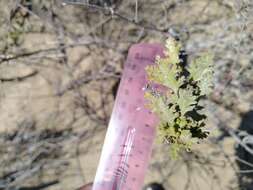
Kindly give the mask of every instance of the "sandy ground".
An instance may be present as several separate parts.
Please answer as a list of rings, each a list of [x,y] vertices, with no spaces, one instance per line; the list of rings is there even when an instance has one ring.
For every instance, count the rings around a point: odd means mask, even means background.
[[[8,61],[1,61],[0,68],[0,130],[1,134],[8,134],[19,129],[21,123],[25,121],[35,122],[36,130],[40,131],[46,129],[59,131],[67,129],[71,129],[70,139],[62,141],[62,152],[58,158],[53,158],[53,162],[67,161],[67,166],[48,164],[49,169],[43,169],[22,181],[22,186],[30,186],[53,180],[59,180],[59,184],[46,188],[52,190],[71,190],[81,186],[86,183],[91,182],[94,178],[108,122],[114,101],[113,89],[119,80],[128,49],[132,43],[141,42],[163,42],[167,36],[154,31],[144,30],[144,35],[141,28],[116,18],[109,21],[107,16],[73,6],[59,7],[50,1],[43,3],[39,1],[34,1],[33,11],[37,14],[29,17],[25,24],[28,29],[21,34],[18,44],[13,44],[12,39],[6,38],[10,25],[6,23],[10,15],[9,10],[15,7],[14,0],[8,3],[0,1],[1,27],[1,38],[0,54],[6,56],[21,55],[25,52],[34,52],[30,55],[24,55]],[[159,29],[166,25],[180,34],[187,51],[194,54],[199,51],[211,50],[215,55],[216,81],[217,85],[215,91],[221,93],[213,99],[206,101],[209,118],[208,127],[211,131],[210,139],[193,148],[193,153],[183,154],[179,160],[174,161],[169,158],[168,146],[155,143],[148,171],[145,180],[145,184],[155,181],[164,184],[167,190],[228,189],[238,189],[239,181],[234,169],[239,169],[235,162],[236,155],[234,138],[227,137],[217,142],[216,138],[223,134],[217,127],[221,122],[234,129],[240,127],[241,115],[252,110],[253,96],[252,85],[253,81],[252,58],[252,20],[239,20],[236,1],[217,1],[195,0],[193,1],[183,1],[176,5],[171,1],[166,1],[160,5],[140,1],[139,19],[143,19],[143,23],[154,23]],[[132,11],[133,3],[127,3],[119,9],[125,13]],[[95,39],[101,39],[101,35],[106,43],[99,42],[95,43],[89,42]],[[53,21],[50,15],[50,9],[58,16]],[[12,169],[0,170],[0,177]],[[68,47],[61,51],[61,41]],[[232,82],[226,86],[228,80],[232,75]],[[0,152],[3,156],[8,158],[8,154]],[[150,12],[156,13],[150,18]],[[245,22],[245,28],[240,27]],[[7,51],[2,47],[7,46]],[[28,14],[24,8],[24,14]]]

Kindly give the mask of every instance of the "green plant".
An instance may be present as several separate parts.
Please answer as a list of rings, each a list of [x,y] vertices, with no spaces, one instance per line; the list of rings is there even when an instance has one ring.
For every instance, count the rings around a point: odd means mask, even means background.
[[[145,98],[147,101],[147,107],[159,117],[160,121],[158,129],[158,133],[163,142],[168,142],[171,146],[171,154],[173,158],[177,157],[179,152],[183,149],[190,150],[193,143],[197,143],[201,139],[208,137],[208,132],[202,128],[206,125],[206,116],[200,111],[204,108],[200,104],[200,100],[202,99],[211,92],[213,84],[212,83],[213,73],[212,58],[209,54],[205,54],[195,59],[189,66],[185,66],[180,58],[181,44],[177,41],[171,38],[166,41],[164,56],[163,58],[157,56],[155,63],[155,65],[150,65],[146,67],[149,84],[148,86],[153,86],[154,84],[158,84],[159,88],[147,88],[145,94]]]

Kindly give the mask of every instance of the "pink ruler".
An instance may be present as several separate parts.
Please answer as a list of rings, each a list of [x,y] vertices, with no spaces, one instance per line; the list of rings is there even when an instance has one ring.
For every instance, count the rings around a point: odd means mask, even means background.
[[[101,156],[92,190],[140,190],[142,187],[150,155],[155,134],[155,125],[157,124],[158,120],[151,112],[144,107],[145,102],[144,95],[145,86],[147,82],[146,79],[145,67],[150,64],[153,64],[155,59],[156,55],[162,55],[163,49],[159,44],[136,44],[131,47],[125,64],[124,69],[113,110],[105,139]]]

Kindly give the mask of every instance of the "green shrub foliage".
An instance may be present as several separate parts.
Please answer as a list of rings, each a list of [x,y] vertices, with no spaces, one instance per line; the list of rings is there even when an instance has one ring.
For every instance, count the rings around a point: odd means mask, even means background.
[[[147,101],[147,107],[159,117],[160,121],[158,128],[158,134],[163,142],[169,143],[171,148],[171,157],[176,158],[181,150],[185,150],[189,151],[193,143],[198,143],[200,139],[204,139],[208,136],[208,132],[203,128],[206,124],[206,116],[201,112],[204,107],[200,105],[200,101],[211,92],[213,84],[212,82],[213,74],[212,56],[208,54],[204,54],[195,59],[187,66],[185,66],[180,58],[181,44],[172,38],[170,38],[166,41],[164,57],[157,57],[154,65],[150,65],[146,67],[146,71],[148,78],[149,84],[145,94],[145,98]],[[158,88],[150,87],[155,85],[154,84],[158,85]]]

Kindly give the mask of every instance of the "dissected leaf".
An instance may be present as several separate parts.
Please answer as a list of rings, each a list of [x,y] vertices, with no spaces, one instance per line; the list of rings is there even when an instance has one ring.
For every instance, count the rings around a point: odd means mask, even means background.
[[[149,102],[147,106],[155,113],[159,115],[161,122],[164,122],[173,123],[176,115],[172,110],[168,108],[168,106],[165,101],[164,98],[165,97],[159,96],[161,97],[156,97],[150,92],[146,92],[145,95],[145,97]]]
[[[178,80],[177,77],[181,71],[175,66],[177,65],[172,65],[166,61],[170,59],[166,58],[163,58],[157,57],[156,61],[156,65],[152,66],[147,66],[146,71],[148,75],[148,79],[153,82],[155,82],[159,84],[161,84],[171,89],[176,93],[179,88],[183,83],[183,78]]]
[[[189,66],[188,71],[189,71],[191,75],[191,79],[192,77],[194,81],[199,81],[203,79],[207,72],[208,73],[213,73],[212,62],[212,56],[205,54],[198,58],[193,61]]]
[[[205,95],[210,93],[213,87],[212,81],[213,75],[213,66],[212,61],[213,57],[207,54],[204,55],[196,59],[190,64],[189,69],[188,69],[191,75],[191,78],[199,84],[200,91],[201,95]]]
[[[197,102],[196,99],[197,97],[192,94],[193,90],[191,88],[188,88],[184,89],[180,89],[178,95],[174,94],[171,98],[175,104],[176,103],[179,106],[181,114],[183,115],[187,112],[193,110]]]
[[[181,48],[181,44],[177,42],[177,41],[172,38],[168,38],[166,41],[165,48],[166,48],[165,53],[165,57],[166,55],[169,59],[168,58],[167,63],[172,64],[178,64],[180,61],[179,55]]]
[[[199,114],[200,107],[199,102],[203,95],[207,95],[212,89],[213,68],[211,61],[212,57],[208,55],[205,55],[193,61],[187,69],[180,62],[179,56],[182,44],[171,38],[166,41],[165,50],[165,57],[157,57],[155,64],[151,66],[147,66],[146,70],[149,82],[157,83],[158,85],[167,87],[167,92],[160,93],[156,90],[152,91],[148,91],[145,93],[145,97],[148,101],[147,107],[156,113],[160,120],[158,133],[164,142],[171,144],[171,156],[176,159],[181,149],[190,150],[192,144],[196,143],[200,139],[206,138],[208,133],[202,129],[205,124],[205,120],[206,116],[203,114]]]
[[[201,95],[207,95],[211,93],[209,92],[211,92],[213,88],[213,84],[212,80],[213,76],[213,72],[211,71],[209,72],[207,72],[202,75],[203,77],[198,83],[200,90]]]

